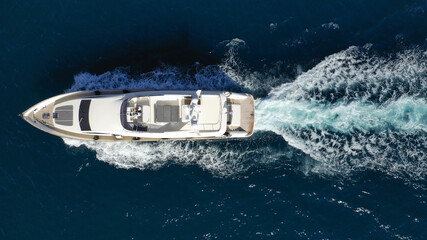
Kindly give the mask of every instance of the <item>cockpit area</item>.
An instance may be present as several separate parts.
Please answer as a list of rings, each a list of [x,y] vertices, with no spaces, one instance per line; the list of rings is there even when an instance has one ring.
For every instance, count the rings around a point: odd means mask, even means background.
[[[151,111],[150,110],[149,97],[135,97],[123,102],[122,107],[121,115],[122,121],[121,121],[124,128],[128,130],[147,131],[150,118]]]

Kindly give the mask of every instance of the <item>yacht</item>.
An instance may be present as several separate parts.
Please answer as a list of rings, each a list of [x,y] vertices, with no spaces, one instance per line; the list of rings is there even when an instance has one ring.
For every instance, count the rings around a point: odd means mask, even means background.
[[[102,90],[82,91],[67,93],[50,98],[35,105],[21,114],[22,118],[35,127],[48,133],[62,137],[84,140],[109,141],[148,141],[171,140],[208,139],[223,139],[248,137],[252,135],[254,127],[254,100],[251,94],[220,91],[184,90],[126,90]]]

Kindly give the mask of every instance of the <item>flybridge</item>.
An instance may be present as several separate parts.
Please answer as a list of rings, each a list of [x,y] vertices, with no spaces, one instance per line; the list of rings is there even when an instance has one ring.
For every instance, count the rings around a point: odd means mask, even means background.
[[[171,94],[148,96],[139,96],[133,97],[123,102],[121,110],[122,124],[125,129],[137,131],[150,132],[175,132],[179,131],[186,132],[193,132],[200,135],[200,131],[205,132],[213,132],[221,130],[222,122],[222,117],[226,118],[226,109],[222,109],[222,106],[226,106],[226,98],[218,94],[209,93],[202,95],[200,89],[191,95],[183,95]]]

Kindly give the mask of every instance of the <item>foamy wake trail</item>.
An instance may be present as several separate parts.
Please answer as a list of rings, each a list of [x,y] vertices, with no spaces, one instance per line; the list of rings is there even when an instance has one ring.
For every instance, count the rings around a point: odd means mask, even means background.
[[[234,164],[224,160],[235,160],[237,164],[239,156],[235,155],[232,151],[225,152],[213,146],[202,146],[195,143],[185,142],[187,143],[167,142],[141,143],[125,143],[85,142],[69,139],[64,139],[64,142],[68,145],[76,147],[83,145],[97,152],[97,158],[104,161],[121,168],[157,169],[169,163],[176,163],[186,165],[196,164],[207,170],[222,175],[229,175],[231,171],[239,171],[242,166],[233,167]],[[232,155],[225,159],[221,154]]]
[[[410,97],[402,97],[397,100],[380,105],[369,102],[354,101],[347,103],[342,102],[330,103],[323,103],[315,101],[299,100],[298,101],[274,97],[263,100],[257,102],[257,130],[281,129],[286,130],[306,128],[310,128],[346,134],[351,134],[358,131],[363,132],[376,132],[384,130],[389,130],[411,132],[423,131],[427,133],[427,101],[423,99],[419,99]]]
[[[385,57],[379,57],[369,51],[369,46],[353,47],[328,57],[310,70],[302,74],[293,82],[285,84],[272,90],[266,98],[256,100],[256,133],[249,139],[225,141],[204,141],[137,143],[131,142],[110,143],[81,141],[64,139],[65,144],[76,147],[83,145],[95,151],[98,159],[122,168],[157,169],[168,164],[197,165],[217,176],[228,176],[244,172],[250,167],[269,164],[285,159],[295,162],[291,168],[304,166],[304,172],[319,174],[346,176],[354,172],[369,169],[382,171],[393,176],[411,180],[425,180],[427,167],[427,53],[420,50],[412,50]],[[137,75],[129,74],[124,68],[98,75],[83,73],[76,75],[75,82],[69,91],[85,89],[135,88],[144,89],[196,89],[244,91],[255,91],[259,88],[269,88],[284,79],[242,69],[236,54],[238,48],[244,46],[244,41],[235,38],[227,43],[229,50],[223,63],[218,66],[195,66],[196,71],[190,74],[185,70],[165,65],[157,70]],[[282,136],[293,148],[277,141],[264,131],[271,131]],[[316,161],[310,164],[307,157],[302,159],[294,148],[300,149]]]
[[[276,161],[281,156],[290,156],[294,153],[286,153],[272,147],[268,146],[268,142],[262,143],[249,139],[241,141],[234,140],[230,141],[186,141],[150,142],[143,143],[129,142],[106,142],[84,141],[63,138],[64,142],[68,145],[74,147],[84,146],[95,151],[98,159],[118,167],[127,169],[131,168],[148,169],[155,170],[171,164],[179,164],[185,166],[196,165],[210,172],[216,176],[232,176],[243,172],[251,167]]]
[[[369,54],[369,47],[360,48],[352,47],[344,51],[330,56],[313,68],[299,76],[294,82],[285,84],[273,90],[268,97],[257,101],[256,112],[256,129],[272,131],[283,136],[288,143],[297,148],[302,150],[320,163],[314,166],[311,171],[320,173],[346,175],[355,171],[368,169],[379,170],[396,177],[415,180],[425,180],[427,170],[427,53],[420,51],[407,51],[394,56],[379,58]]]

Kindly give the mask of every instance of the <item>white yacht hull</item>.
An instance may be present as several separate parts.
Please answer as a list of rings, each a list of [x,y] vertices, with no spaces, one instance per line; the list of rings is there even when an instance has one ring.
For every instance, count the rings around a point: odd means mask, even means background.
[[[248,137],[252,135],[254,126],[254,100],[250,94],[234,93],[218,91],[168,90],[93,90],[68,93],[47,99],[35,105],[22,113],[22,118],[38,129],[57,136],[85,140],[110,141],[148,141],[171,140],[209,139],[222,139]]]

